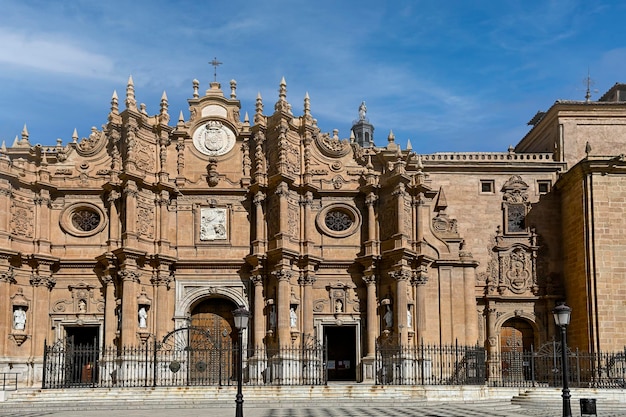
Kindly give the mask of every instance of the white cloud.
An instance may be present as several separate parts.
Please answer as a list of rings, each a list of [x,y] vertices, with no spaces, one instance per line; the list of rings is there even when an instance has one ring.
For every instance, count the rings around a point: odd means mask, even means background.
[[[46,33],[40,33],[28,34],[0,29],[0,42],[4,46],[0,51],[0,63],[18,68],[23,68],[89,78],[110,79],[113,71],[113,62],[109,57],[89,51],[74,42],[56,34]]]

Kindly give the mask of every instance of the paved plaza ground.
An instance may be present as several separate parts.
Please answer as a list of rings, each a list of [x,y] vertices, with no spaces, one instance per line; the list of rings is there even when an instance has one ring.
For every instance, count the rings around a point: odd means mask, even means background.
[[[404,407],[400,404],[389,406],[368,405],[345,407],[331,404],[327,406],[313,407],[297,407],[299,406],[277,408],[265,407],[244,407],[244,417],[251,417],[471,417],[475,416],[488,417],[557,417],[561,416],[561,411],[553,409],[543,410],[534,408],[526,409],[504,403],[495,407],[493,403],[484,406],[479,403],[466,404],[462,403],[434,403],[418,407]],[[186,409],[174,408],[148,409],[133,409],[62,411],[58,410],[44,411],[31,411],[21,410],[14,412],[7,410],[0,410],[0,416],[5,417],[226,417],[236,415],[234,407],[206,408],[202,407]],[[626,412],[605,414],[598,410],[598,417],[609,417],[626,416]],[[572,406],[572,416],[580,416],[580,411],[577,405]]]

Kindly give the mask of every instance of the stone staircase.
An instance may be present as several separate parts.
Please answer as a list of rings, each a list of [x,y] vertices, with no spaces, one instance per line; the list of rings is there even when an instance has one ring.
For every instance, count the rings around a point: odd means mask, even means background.
[[[339,405],[346,406],[381,406],[402,404],[406,406],[421,406],[439,401],[487,404],[494,409],[511,409],[511,398],[520,393],[519,389],[464,386],[382,386],[355,384],[343,384],[323,386],[280,386],[244,387],[243,391],[245,407],[281,408],[286,407],[293,407],[294,403],[302,407],[335,407]],[[51,410],[120,409],[189,408],[234,408],[235,403],[236,387],[178,387],[160,388],[81,388],[48,390],[34,389],[20,389],[9,394],[4,402],[0,402],[0,412],[8,410],[30,412]]]
[[[626,390],[622,389],[604,389],[582,388],[575,388],[570,390],[571,398],[571,405],[572,415],[579,416],[581,411],[580,406],[580,398],[596,399],[596,409],[598,416],[607,415],[621,415],[626,416]],[[512,397],[511,403],[519,406],[530,411],[534,409],[553,409],[556,411],[562,409],[562,392],[561,388],[532,388]]]

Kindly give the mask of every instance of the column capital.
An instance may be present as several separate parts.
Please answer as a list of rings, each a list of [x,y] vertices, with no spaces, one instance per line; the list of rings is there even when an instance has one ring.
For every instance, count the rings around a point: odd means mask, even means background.
[[[254,286],[263,286],[264,276],[261,274],[250,275],[250,280],[253,282]]]
[[[140,273],[136,271],[124,270],[118,271],[118,275],[122,281],[139,282],[140,280]]]
[[[8,270],[0,272],[0,282],[5,282],[9,283],[14,284],[16,283],[15,274],[13,267],[9,267]]]
[[[392,278],[398,281],[408,281],[411,277],[411,272],[407,270],[401,269],[402,270],[392,271],[389,274]]]
[[[293,272],[289,270],[285,269],[280,269],[278,270],[273,272],[274,277],[275,276],[278,281],[289,281],[292,276],[293,276]]]
[[[425,266],[421,266],[419,267],[413,271],[413,274],[411,279],[412,285],[418,286],[419,285],[425,285],[428,281],[427,267]]]
[[[35,287],[39,287],[44,286],[51,290],[56,284],[56,280],[53,277],[49,276],[45,276],[37,274],[32,274],[30,280],[30,282],[31,286]]]
[[[305,272],[300,275],[299,281],[298,279],[300,285],[311,285],[316,281],[316,277],[315,273],[311,272]]]
[[[367,274],[362,276],[363,281],[369,286],[371,285],[375,285],[377,282],[377,276],[374,274]]]

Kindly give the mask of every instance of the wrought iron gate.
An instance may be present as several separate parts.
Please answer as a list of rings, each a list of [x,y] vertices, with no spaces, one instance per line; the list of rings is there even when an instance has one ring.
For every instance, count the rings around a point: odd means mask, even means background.
[[[45,346],[44,355],[43,388],[94,387],[145,387],[168,386],[213,386],[236,385],[236,361],[239,347],[233,344],[230,333],[224,329],[213,328],[185,327],[170,332],[160,342],[151,336],[140,346],[101,348],[97,345],[75,346],[67,339]],[[316,342],[296,347],[276,349],[247,349],[244,353],[244,377],[246,385],[322,385],[326,383],[325,362],[325,351],[322,345]]]

